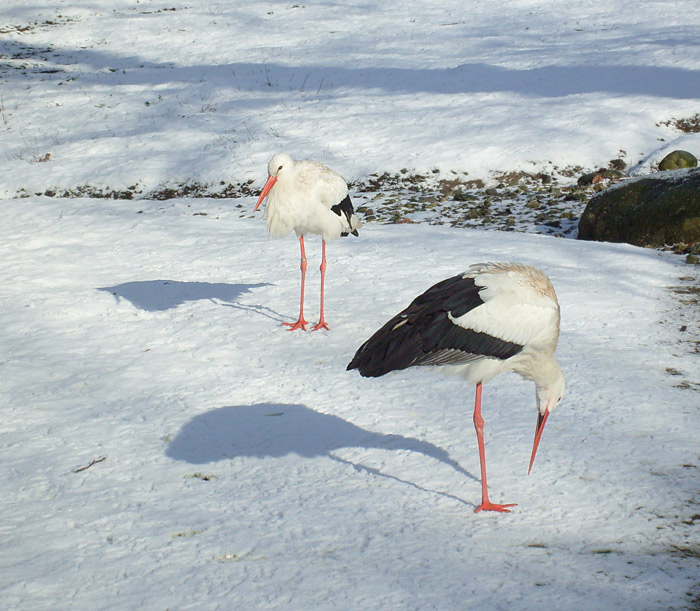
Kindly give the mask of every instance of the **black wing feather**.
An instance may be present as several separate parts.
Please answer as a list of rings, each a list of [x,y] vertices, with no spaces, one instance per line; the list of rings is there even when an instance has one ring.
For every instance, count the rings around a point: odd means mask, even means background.
[[[465,363],[484,357],[506,359],[520,352],[524,346],[494,337],[488,334],[461,327],[449,319],[459,317],[484,303],[479,294],[480,288],[475,283],[474,278],[461,274],[439,282],[417,298],[404,310],[390,320],[359,348],[347,369],[357,369],[364,377],[377,377],[392,371],[416,365],[437,365]]]

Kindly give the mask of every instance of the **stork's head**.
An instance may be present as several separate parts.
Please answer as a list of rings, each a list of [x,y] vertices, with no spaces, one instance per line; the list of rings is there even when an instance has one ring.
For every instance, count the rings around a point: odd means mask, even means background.
[[[278,177],[286,171],[292,170],[294,166],[294,162],[290,155],[283,153],[276,153],[268,164],[268,175]]]
[[[558,365],[551,382],[543,386],[538,385],[536,389],[537,405],[539,414],[543,416],[547,412],[552,412],[560,403],[565,393],[565,379]]]
[[[279,153],[274,155],[268,164],[268,178],[254,209],[255,212],[280,177],[291,172],[294,166],[294,161],[287,153]]]
[[[565,380],[560,368],[556,361],[553,361],[545,383],[536,383],[536,392],[538,412],[538,416],[532,453],[528,471],[528,475],[531,470],[546,421],[549,415],[560,403],[565,393]]]

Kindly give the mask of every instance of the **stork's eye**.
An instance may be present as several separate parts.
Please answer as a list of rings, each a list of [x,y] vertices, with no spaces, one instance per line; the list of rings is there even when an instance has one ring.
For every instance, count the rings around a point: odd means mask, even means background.
[[[278,168],[277,172],[279,173],[282,170],[283,166],[284,165],[280,165]]]

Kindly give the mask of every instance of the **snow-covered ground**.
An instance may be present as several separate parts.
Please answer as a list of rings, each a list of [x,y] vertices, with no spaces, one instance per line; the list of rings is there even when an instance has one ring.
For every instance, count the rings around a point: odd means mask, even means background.
[[[507,0],[501,3],[429,2],[210,2],[156,1],[36,3],[32,0],[5,0],[0,11],[0,360],[0,608],[5,609],[653,609],[697,608],[700,595],[700,419],[697,345],[698,315],[685,301],[699,274],[671,253],[536,235],[430,226],[366,223],[358,238],[339,239],[328,247],[327,312],[331,332],[288,333],[280,323],[297,315],[299,262],[296,240],[268,240],[262,218],[248,219],[255,198],[149,200],[60,199],[35,194],[89,186],[98,191],[131,189],[138,197],[167,184],[263,183],[267,159],[278,149],[324,161],[354,181],[384,170],[455,171],[488,180],[492,172],[599,166],[620,155],[642,172],[672,147],[698,152],[699,137],[660,123],[700,111],[700,4],[682,2]],[[536,416],[533,386],[512,375],[495,379],[483,389],[489,481],[494,502],[518,502],[511,515],[473,514],[480,497],[478,457],[472,423],[473,388],[423,367],[369,380],[344,369],[361,342],[432,283],[486,260],[517,260],[543,267],[553,280],[563,309],[559,358],[568,381],[568,394],[548,423],[531,476],[526,475]],[[317,316],[319,240],[309,238],[308,319]]]
[[[279,324],[296,316],[299,264],[295,240],[267,240],[262,223],[239,217],[228,201],[204,200],[154,203],[36,198],[3,202],[0,324],[3,348],[2,405],[2,607],[19,609],[92,608],[370,608],[646,608],[681,607],[698,585],[698,393],[678,381],[697,382],[697,355],[678,342],[678,306],[669,290],[687,270],[673,255],[621,245],[604,245],[538,236],[414,225],[366,226],[358,239],[342,239],[329,246],[327,311],[331,332],[289,333]],[[559,355],[570,388],[564,402],[550,420],[532,476],[525,476],[535,420],[533,387],[516,376],[504,376],[485,387],[487,446],[493,500],[520,503],[511,515],[473,514],[479,498],[478,457],[471,420],[473,388],[421,368],[368,381],[344,368],[363,339],[429,285],[477,261],[515,258],[547,269],[559,293],[564,317]],[[311,320],[317,312],[318,274],[310,274],[307,310]],[[317,265],[319,244],[309,239],[310,265]]]
[[[103,190],[149,192],[164,183],[195,181],[212,184],[264,179],[265,165],[275,150],[287,150],[295,156],[324,160],[352,181],[376,171],[415,170],[467,171],[472,178],[488,178],[491,172],[572,166],[595,167],[622,156],[630,166],[648,165],[672,148],[698,149],[700,140],[661,123],[699,113],[700,6],[697,2],[616,0],[467,2],[463,0],[366,2],[361,0],[337,2],[128,0],[37,3],[33,0],[4,0],[0,13],[0,121],[2,194],[70,189],[87,185]]]

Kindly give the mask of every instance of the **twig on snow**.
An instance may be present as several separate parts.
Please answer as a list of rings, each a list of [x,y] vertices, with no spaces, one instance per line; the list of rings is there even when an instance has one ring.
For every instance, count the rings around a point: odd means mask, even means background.
[[[107,457],[108,456],[102,456],[98,458],[93,460],[88,464],[86,466],[80,467],[76,469],[72,472],[77,473],[84,471],[88,469],[94,465],[105,461]]]

